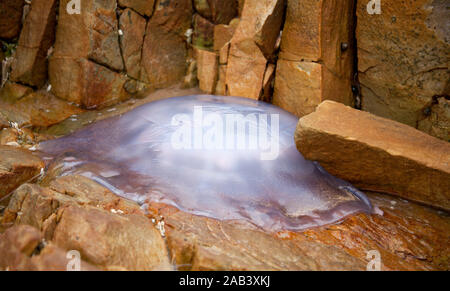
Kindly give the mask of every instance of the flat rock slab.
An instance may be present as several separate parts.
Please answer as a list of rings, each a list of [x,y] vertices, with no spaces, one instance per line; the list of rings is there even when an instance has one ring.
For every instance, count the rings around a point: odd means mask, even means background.
[[[39,158],[35,156],[29,151],[15,147],[5,146],[0,146],[0,199],[10,193],[22,184],[36,177],[44,166],[44,162]]]
[[[450,143],[432,137],[408,126],[364,112],[330,101],[324,101],[315,112],[300,119],[295,136],[297,147],[302,154],[308,159],[317,161],[330,173],[352,183],[360,189],[388,193],[450,211]]]

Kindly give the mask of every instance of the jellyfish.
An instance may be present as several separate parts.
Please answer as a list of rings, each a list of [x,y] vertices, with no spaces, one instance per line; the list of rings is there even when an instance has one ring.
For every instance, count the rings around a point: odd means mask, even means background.
[[[238,97],[198,95],[160,100],[143,105],[127,113],[97,122],[68,136],[43,142],[38,147],[39,152],[48,162],[48,168],[54,169],[60,176],[81,175],[89,178],[108,188],[117,195],[142,204],[149,201],[167,204],[189,213],[220,220],[235,220],[248,222],[257,227],[270,231],[279,231],[283,230],[298,231],[342,221],[347,216],[362,212],[371,213],[372,207],[367,197],[350,184],[327,173],[318,163],[306,160],[296,149],[294,134],[298,118],[276,106],[263,102]]]

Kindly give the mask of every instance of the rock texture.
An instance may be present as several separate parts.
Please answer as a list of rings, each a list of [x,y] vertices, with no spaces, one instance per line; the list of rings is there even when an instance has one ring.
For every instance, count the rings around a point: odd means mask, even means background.
[[[47,79],[47,54],[49,49],[53,44],[55,38],[56,10],[57,0],[34,0],[31,5],[31,9],[26,18],[20,37],[14,61],[12,65],[11,80],[37,87],[43,86]]]
[[[449,131],[444,124],[448,124],[448,109],[441,111],[433,108],[433,98],[439,96],[449,96],[449,56],[450,52],[448,20],[450,15],[448,1],[438,0],[423,0],[411,2],[406,4],[400,1],[390,0],[381,2],[381,14],[368,15],[366,10],[367,0],[359,0],[357,10],[358,23],[356,33],[358,41],[358,62],[359,80],[361,84],[362,104],[363,109],[377,115],[398,121],[414,127],[418,127],[426,132],[441,138],[445,138],[441,131]],[[420,121],[426,119],[429,112],[434,110],[434,114],[439,114],[439,122],[435,122],[433,126],[420,126]]]
[[[351,87],[353,76],[353,52],[354,41],[353,30],[354,22],[353,12],[354,5],[352,0],[338,1],[319,1],[315,0],[299,1],[287,0],[287,8],[286,19],[281,42],[281,50],[277,67],[274,96],[273,103],[300,117],[313,112],[316,106],[325,100],[334,100],[349,105],[353,104],[353,95]]]
[[[300,119],[295,136],[297,147],[307,159],[318,161],[329,172],[352,183],[361,189],[388,193],[444,209],[450,210],[450,144],[427,135],[411,127],[347,107],[341,104],[330,101],[326,101],[319,106],[315,112]]]
[[[132,9],[138,13],[145,16],[149,17],[152,16],[154,7],[155,0],[118,0],[118,2],[119,6],[123,7],[127,7]]]
[[[244,6],[240,22],[231,41],[226,77],[226,85],[229,91],[229,95],[245,97],[258,100],[261,94],[264,75],[268,61],[274,54],[276,41],[279,35],[283,19],[284,7],[284,0],[266,0],[262,1],[254,0],[246,0]]]
[[[218,57],[216,53],[204,50],[196,49],[195,51],[197,62],[198,70],[199,88],[206,93],[210,94],[214,94],[215,89],[217,84],[218,74]]]
[[[12,39],[18,37],[20,32],[22,15],[23,9],[25,2],[24,0],[2,0],[0,3],[0,38],[7,39]]]
[[[29,151],[8,146],[0,146],[0,199],[9,194],[20,185],[38,176],[44,167],[44,162],[40,159],[32,155]]]
[[[237,0],[229,0],[225,1],[221,0],[194,0],[193,2],[196,10],[199,14],[206,18],[210,21],[216,24],[228,24],[233,18],[237,16],[238,10],[238,4]]]

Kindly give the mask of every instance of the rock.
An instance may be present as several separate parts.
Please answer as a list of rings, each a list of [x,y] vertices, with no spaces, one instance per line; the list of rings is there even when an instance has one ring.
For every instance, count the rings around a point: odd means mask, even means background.
[[[27,16],[20,36],[15,58],[12,65],[12,69],[10,77],[12,81],[19,82],[33,86],[40,87],[44,85],[47,78],[47,53],[49,49],[53,44],[55,36],[56,16],[56,10],[57,0],[36,0],[32,2],[31,9]]]
[[[431,107],[429,115],[423,120],[419,121],[418,129],[443,140],[450,142],[450,99],[443,97],[437,99]]]
[[[123,11],[119,21],[120,28],[123,34],[121,37],[121,45],[122,53],[125,64],[126,71],[128,75],[135,79],[140,79],[140,68],[142,47],[145,34],[146,24],[146,20],[141,16],[137,13],[131,9],[127,9]]]
[[[85,59],[59,58],[51,58],[49,69],[53,72],[50,75],[50,81],[52,85],[52,90],[56,96],[60,97],[68,101],[73,102],[89,109],[96,108],[102,108],[116,104],[130,98],[130,94],[124,88],[128,78],[122,74],[117,73],[101,65]],[[68,77],[71,81],[70,86],[67,85]]]
[[[25,1],[23,0],[2,0],[0,3],[0,38],[5,39],[13,39],[19,36],[20,31],[23,8]]]
[[[143,46],[142,61],[141,80],[152,85],[156,89],[168,87],[182,81],[186,71],[186,65],[187,49],[184,35],[191,25],[192,13],[192,3],[188,0],[158,0],[154,14],[147,25],[147,31]]]
[[[313,112],[316,106],[325,100],[332,100],[349,105],[353,105],[353,95],[351,87],[354,76],[353,68],[354,64],[353,54],[354,38],[353,34],[354,18],[354,5],[352,0],[326,2],[321,0],[294,1],[288,0],[286,19],[281,42],[281,50],[276,74],[274,98],[273,103],[300,117]]]
[[[284,4],[284,0],[272,0],[263,2],[255,0],[246,0],[240,22],[231,41],[231,46],[228,60],[226,85],[231,96],[240,96],[255,99],[259,99],[262,89],[262,85],[267,62],[268,59],[273,57],[274,50],[276,41],[279,35],[283,18]]]
[[[194,46],[203,49],[212,49],[214,45],[214,29],[215,25],[211,22],[198,14],[195,13],[193,23],[193,38],[192,42]]]
[[[198,86],[197,69],[197,62],[196,60],[192,58],[193,59],[188,60],[188,64],[189,63],[187,72],[183,82],[183,88],[193,88]]]
[[[193,2],[196,10],[199,14],[216,24],[228,24],[233,18],[237,16],[238,12],[238,4],[237,0],[194,0]]]
[[[8,121],[1,113],[0,111],[0,130],[4,128],[7,128],[9,126],[9,122]]]
[[[37,91],[26,96],[13,103],[5,103],[0,100],[0,104],[2,107],[0,110],[9,120],[17,123],[21,127],[25,126],[42,127],[47,127],[58,123],[68,118],[73,115],[83,112],[83,110],[63,100],[60,100],[50,93],[45,91]]]
[[[226,45],[230,42],[232,38],[235,31],[236,27],[229,25],[216,25],[214,28],[214,49],[215,51],[219,51]]]
[[[4,86],[4,87],[0,89],[0,102],[14,103],[15,102],[31,93],[33,89],[27,86],[20,84],[8,81],[7,81]]]
[[[142,15],[144,15],[148,17],[152,16],[153,12],[154,4],[155,0],[118,0],[118,2],[119,6],[124,7],[132,8],[135,11]]]
[[[449,79],[449,54],[450,50],[448,22],[449,16],[449,6],[447,1],[437,0],[421,0],[410,3],[407,8],[400,2],[394,0],[382,1],[381,6],[382,14],[368,15],[366,10],[367,0],[359,0],[357,8],[358,23],[356,33],[358,41],[358,74],[361,85],[362,109],[382,117],[392,119],[416,127],[421,120],[426,119],[426,112],[433,102],[433,96],[450,95],[447,86]],[[440,137],[441,130],[436,131],[424,126],[430,133]],[[445,119],[445,113],[441,112],[444,116],[437,117],[441,120]]]
[[[217,84],[215,90],[215,95],[223,96],[227,95],[225,81],[226,83],[226,72],[227,68],[226,65],[219,65],[219,71]]]
[[[228,64],[229,53],[230,49],[230,43],[227,43],[220,49],[219,54],[219,64],[224,65]]]
[[[218,58],[216,53],[203,50],[199,49],[195,49],[195,52],[197,60],[198,73],[197,75],[199,82],[199,86],[201,90],[208,94],[214,94],[217,82],[218,76]]]
[[[274,84],[276,66],[273,64],[269,63],[266,69],[263,81],[263,85],[262,90],[263,88],[261,99],[267,102],[271,102],[272,97],[273,93],[273,82]]]
[[[347,107],[341,104],[330,101],[326,101],[319,106],[315,112],[300,119],[295,136],[297,147],[307,159],[318,161],[330,173],[350,182],[361,189],[388,193],[444,209],[448,211],[450,207],[450,198],[448,190],[450,186],[450,144],[432,137],[408,126]]]
[[[0,258],[0,270],[19,271],[66,271],[70,260],[66,258],[67,252],[51,244],[44,246],[40,233],[37,229],[30,226],[21,225],[10,228],[0,235],[0,252],[2,255]],[[93,271],[98,269],[83,261],[80,261],[80,270],[85,271]]]
[[[7,146],[0,146],[0,199],[11,193],[14,190],[22,184],[27,182],[38,176],[44,167],[44,162],[39,158],[33,155],[29,151],[18,148]]]
[[[41,231],[44,238],[62,249],[79,251],[83,260],[103,269],[148,270],[166,270],[170,268],[167,252],[161,235],[148,218],[144,216],[138,205],[120,198],[96,183],[85,178],[77,176],[56,179],[49,182],[48,188],[44,188],[37,185],[26,184],[16,190],[5,212],[4,223],[13,222],[20,225],[24,224],[35,227]]]
[[[58,25],[54,50],[49,63],[49,77],[53,91],[58,97],[90,108],[95,107],[102,107],[122,101],[130,97],[123,87],[128,78],[115,71],[121,71],[124,67],[119,42],[118,23],[115,10],[117,5],[115,0],[97,0],[89,1],[82,6],[82,13],[69,15],[66,10],[69,0],[61,0],[60,4]]]

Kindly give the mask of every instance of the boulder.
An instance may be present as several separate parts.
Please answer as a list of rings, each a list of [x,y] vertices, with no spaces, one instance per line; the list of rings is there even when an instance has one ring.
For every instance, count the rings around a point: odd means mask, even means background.
[[[299,150],[307,159],[318,161],[324,168],[332,174],[350,182],[361,189],[387,193],[443,209],[450,210],[450,144],[430,136],[406,125],[347,107],[342,104],[330,101],[326,101],[319,106],[315,112],[300,119],[295,136],[296,143]]]
[[[381,14],[368,15],[367,8],[368,0],[359,0],[357,8],[357,28],[356,32],[358,49],[358,74],[361,87],[362,109],[382,117],[389,118],[414,127],[418,127],[428,133],[443,138],[442,131],[449,131],[445,126],[448,122],[448,110],[437,110],[434,106],[436,96],[449,96],[449,62],[450,50],[448,22],[450,15],[448,2],[441,0],[422,0],[411,2],[406,6],[401,2],[393,0],[381,1]],[[420,121],[426,119],[432,110],[440,121],[432,126],[420,126]]]
[[[5,39],[13,39],[19,36],[20,31],[21,27],[21,23],[24,3],[26,2],[23,0],[2,0],[0,3],[0,38]]]
[[[137,13],[130,9],[125,9],[122,13],[120,17],[119,24],[120,29],[123,34],[120,39],[121,43],[122,54],[124,61],[127,75],[135,79],[139,79],[140,75],[140,68],[142,47],[145,34],[146,24],[145,18],[141,16]]]
[[[0,102],[13,103],[26,96],[31,93],[33,89],[27,86],[21,84],[8,81],[7,81],[4,86],[4,87],[0,89]]]
[[[320,0],[294,1],[288,0],[286,18],[281,41],[281,50],[278,63],[275,84],[273,103],[300,117],[313,112],[316,106],[325,100],[332,100],[349,105],[353,104],[352,82],[354,78],[353,68],[354,64],[354,37],[353,33],[354,23],[354,4],[352,0],[338,1],[326,1]]]
[[[195,53],[197,61],[197,75],[199,82],[199,88],[203,91],[208,94],[214,94],[215,89],[217,84],[218,76],[218,68],[219,64],[218,61],[218,57],[216,53],[204,50],[199,49],[195,49]]]
[[[193,20],[193,37],[192,42],[193,46],[204,49],[212,49],[214,45],[214,35],[215,25],[211,22],[205,18],[204,18],[198,14],[195,14]]]
[[[155,0],[118,0],[118,2],[119,6],[124,7],[130,8],[137,12],[138,13],[144,16],[151,17],[153,13],[154,5]]]
[[[47,55],[48,51],[53,44],[55,37],[56,16],[57,0],[36,0],[32,2],[31,9],[26,18],[20,36],[15,58],[12,64],[12,69],[10,78],[12,81],[19,82],[29,85],[39,87],[43,86],[47,79]]]
[[[238,4],[237,0],[195,0],[193,1],[195,9],[198,13],[212,22],[216,24],[228,24],[232,19],[238,15]]]
[[[5,146],[0,146],[0,199],[11,193],[14,190],[22,184],[31,180],[39,175],[44,167],[44,162],[39,158],[35,156],[29,151],[15,147]]]
[[[192,3],[188,0],[158,0],[154,14],[147,25],[146,34],[143,47],[141,68],[141,80],[149,84],[156,89],[168,87],[182,81],[185,75],[187,67],[186,63],[187,51],[185,37],[186,31],[191,27],[192,11]]]
[[[219,51],[226,45],[230,42],[232,38],[235,31],[236,27],[229,25],[225,25],[221,24],[223,25],[216,25],[214,28],[214,49],[215,51]]]
[[[240,96],[258,100],[261,94],[264,75],[268,59],[272,58],[275,50],[275,44],[280,32],[283,19],[284,7],[284,0],[269,0],[265,1],[247,0],[244,6],[241,19],[232,38],[227,68],[226,85],[231,96]]]

